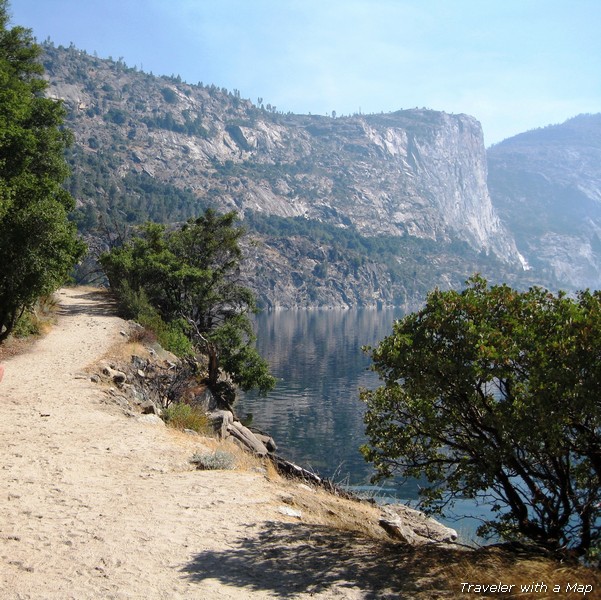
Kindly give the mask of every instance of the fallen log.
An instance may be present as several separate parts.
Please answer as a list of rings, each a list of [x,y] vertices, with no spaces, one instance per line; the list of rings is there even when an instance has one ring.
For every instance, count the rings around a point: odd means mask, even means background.
[[[274,465],[280,474],[290,477],[302,480],[317,487],[321,488],[337,496],[353,500],[362,501],[357,495],[335,484],[330,480],[319,476],[313,472],[302,467],[275,454],[271,454],[270,457]]]

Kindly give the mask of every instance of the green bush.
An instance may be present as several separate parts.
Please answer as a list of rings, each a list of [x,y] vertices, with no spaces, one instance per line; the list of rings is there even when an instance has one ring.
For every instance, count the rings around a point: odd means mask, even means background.
[[[127,282],[123,281],[119,288],[118,298],[120,312],[127,318],[134,319],[141,325],[155,334],[158,341],[162,347],[179,357],[190,356],[194,353],[193,345],[185,334],[185,324],[182,319],[167,323],[163,320],[156,309],[151,306],[143,289],[138,291],[132,289]]]
[[[153,315],[146,313],[139,316],[137,320],[144,327],[154,332],[160,345],[165,349],[179,357],[192,356],[194,353],[194,346],[184,332],[182,320],[178,320],[168,324],[163,321],[156,311]]]
[[[39,320],[33,311],[25,311],[17,321],[12,333],[13,333],[14,337],[21,338],[25,338],[34,335],[39,335],[41,332],[40,322]]]
[[[207,416],[199,409],[188,404],[182,403],[173,403],[163,412],[163,417],[167,424],[179,430],[189,429],[197,432],[205,434],[210,431],[209,422]]]

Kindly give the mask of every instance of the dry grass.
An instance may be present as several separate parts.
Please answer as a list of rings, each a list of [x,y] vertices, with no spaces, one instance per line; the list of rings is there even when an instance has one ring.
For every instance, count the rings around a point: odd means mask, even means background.
[[[98,362],[109,359],[117,363],[125,362],[129,364],[133,355],[139,356],[144,359],[149,359],[151,356],[148,350],[141,342],[135,341],[131,341],[124,343],[123,340],[118,340]]]
[[[35,344],[39,338],[49,333],[56,321],[56,317],[58,310],[58,304],[53,295],[42,297],[31,311],[26,311],[22,317],[25,322],[25,326],[17,327],[15,332],[0,346],[0,362],[9,358],[23,354],[29,351],[33,344]]]
[[[282,491],[281,498],[284,503],[302,512],[304,523],[328,526],[338,530],[363,536],[378,540],[389,540],[388,536],[378,524],[381,514],[380,508],[370,503],[339,497],[325,490],[312,487],[297,480],[280,478]]]
[[[203,437],[203,442],[210,452],[220,451],[229,453],[235,458],[235,470],[243,472],[247,472],[251,471],[262,472],[269,478],[269,472],[266,464],[271,462],[255,456],[250,453],[231,440],[222,440],[212,436]]]
[[[208,418],[204,412],[198,408],[188,404],[180,402],[171,405],[163,411],[163,416],[168,426],[181,430],[191,430],[201,434],[208,434],[210,430],[210,426]]]
[[[15,338],[9,337],[0,347],[0,362],[7,360],[12,357],[28,352],[38,339],[37,335],[36,337],[24,338]]]
[[[336,496],[324,490],[312,488],[297,480],[282,479],[276,472],[274,481],[279,502],[298,510],[302,515],[301,519],[290,518],[289,522],[296,522],[310,534],[314,546],[326,557],[328,549],[335,553],[340,549],[342,561],[348,550],[349,558],[354,552],[363,561],[377,563],[384,578],[389,580],[390,589],[399,591],[398,597],[419,600],[438,598],[465,598],[470,596],[462,591],[462,583],[488,585],[502,583],[513,586],[511,593],[475,594],[478,598],[516,598],[527,600],[571,596],[572,592],[566,593],[566,585],[575,583],[592,586],[593,591],[584,598],[601,598],[601,572],[576,564],[568,564],[529,552],[500,547],[473,549],[458,546],[433,544],[411,547],[390,539],[378,523],[381,515],[379,507],[364,501],[354,501]],[[521,592],[520,586],[541,582],[547,584],[547,591]],[[560,585],[561,594],[552,592],[554,585]]]
[[[489,595],[489,597],[519,598],[525,600],[561,597],[566,594],[566,585],[575,583],[592,586],[592,592],[585,595],[586,598],[601,598],[601,571],[585,567],[576,563],[568,564],[549,558],[538,556],[533,553],[514,551],[500,547],[489,547],[467,553],[448,564],[448,579],[453,588],[460,591],[462,582],[475,583],[496,583],[500,581],[515,586],[510,593]],[[537,583],[544,583],[547,589],[540,585],[540,591],[521,591],[521,586],[528,586]],[[561,593],[553,591],[554,586],[560,586]]]

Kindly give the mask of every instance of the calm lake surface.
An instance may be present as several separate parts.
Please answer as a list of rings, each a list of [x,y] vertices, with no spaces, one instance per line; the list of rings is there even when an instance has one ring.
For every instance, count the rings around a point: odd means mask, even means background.
[[[269,363],[278,383],[276,389],[265,398],[247,394],[237,405],[238,415],[253,414],[252,425],[272,435],[279,447],[280,454],[328,478],[353,485],[367,485],[373,471],[360,455],[359,448],[366,440],[362,418],[364,407],[359,398],[359,387],[373,388],[378,385],[378,376],[369,370],[370,359],[360,348],[364,345],[374,345],[391,332],[394,319],[402,316],[399,310],[356,309],[352,310],[302,310],[266,312],[259,315],[256,320],[257,348]]]
[[[359,388],[375,388],[380,384],[377,375],[369,370],[370,358],[360,349],[364,345],[374,345],[391,333],[394,320],[402,316],[400,309],[354,309],[350,310],[300,310],[265,312],[256,317],[257,349],[269,363],[273,374],[279,380],[276,389],[263,399],[253,394],[242,395],[237,405],[237,413],[242,419],[248,414],[252,415],[251,426],[270,434],[278,445],[279,454],[336,482],[363,491],[372,492],[381,498],[410,501],[418,498],[418,482],[391,481],[375,486],[369,485],[373,470],[360,454],[359,447],[366,442],[363,421],[364,404],[359,400]],[[483,515],[488,513],[485,507],[475,508],[471,502],[459,502],[455,509],[460,521],[454,518],[440,520],[459,530],[462,537],[473,538],[478,521],[465,515]]]

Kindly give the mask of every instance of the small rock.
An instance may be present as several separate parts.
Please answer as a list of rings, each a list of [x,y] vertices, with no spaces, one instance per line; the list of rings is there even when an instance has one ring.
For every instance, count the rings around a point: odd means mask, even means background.
[[[299,511],[295,509],[291,508],[287,506],[282,506],[278,508],[278,509],[281,514],[292,517],[300,519],[302,518],[302,513]]]
[[[165,422],[161,418],[154,414],[145,414],[138,417],[138,421],[140,422],[158,426],[165,426]]]
[[[183,428],[183,432],[188,434],[190,435],[197,436],[201,435],[196,431],[191,429],[186,429],[188,428],[184,429]]]
[[[131,360],[132,364],[135,369],[139,369],[142,370],[147,368],[148,366],[148,361],[136,355],[132,355]]]
[[[105,366],[103,369],[103,374],[109,377],[113,382],[117,384],[121,384],[125,382],[127,378],[126,374],[121,371],[116,370],[110,366]]]
[[[145,400],[140,406],[142,414],[155,414],[159,416],[160,416],[160,411],[154,403],[150,400]]]

